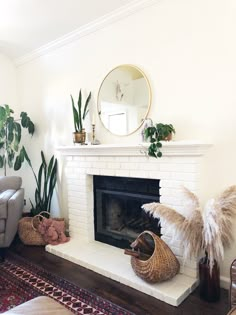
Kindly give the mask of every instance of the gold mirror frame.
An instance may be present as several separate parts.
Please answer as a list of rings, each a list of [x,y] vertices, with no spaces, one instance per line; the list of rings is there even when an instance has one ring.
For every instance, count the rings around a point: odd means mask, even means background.
[[[101,84],[98,92],[97,101],[97,108],[98,114],[103,125],[108,131],[114,135],[121,136],[125,136],[130,135],[137,131],[142,125],[150,110],[152,97],[150,84],[144,72],[139,68],[130,64],[123,64],[114,68],[106,75]],[[141,102],[138,106],[134,101],[131,105],[127,101],[129,98],[136,99],[136,102]],[[142,107],[142,100],[145,103]]]

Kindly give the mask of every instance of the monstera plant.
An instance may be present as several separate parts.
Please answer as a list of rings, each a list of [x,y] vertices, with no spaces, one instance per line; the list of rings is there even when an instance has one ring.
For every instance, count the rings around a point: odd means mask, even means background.
[[[14,118],[14,111],[7,105],[5,104],[0,106],[0,168],[4,168],[4,175],[6,175],[7,164],[9,168],[14,167],[14,170],[19,170],[26,157],[26,152],[25,147],[21,145],[22,132],[22,128],[26,129],[29,134],[33,135],[35,129],[34,124],[26,112],[21,112],[19,120]]]

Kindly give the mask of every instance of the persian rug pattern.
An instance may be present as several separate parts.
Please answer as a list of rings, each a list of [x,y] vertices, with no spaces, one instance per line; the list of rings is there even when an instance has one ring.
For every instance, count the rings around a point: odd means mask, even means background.
[[[57,276],[53,275],[42,268],[28,262],[16,255],[11,254],[6,257],[5,263],[0,264],[0,313],[1,313],[11,308],[37,296],[44,295],[52,298],[63,305],[74,313],[84,315],[135,315],[108,301]]]

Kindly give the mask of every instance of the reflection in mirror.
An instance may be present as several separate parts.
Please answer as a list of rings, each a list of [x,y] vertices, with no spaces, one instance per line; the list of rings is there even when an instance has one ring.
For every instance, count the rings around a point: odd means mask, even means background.
[[[127,135],[132,133],[140,127],[147,116],[151,102],[151,92],[149,83],[144,73],[138,68],[132,65],[121,65],[110,71],[101,84],[98,95],[98,112],[101,120],[105,127],[112,133],[116,135]]]

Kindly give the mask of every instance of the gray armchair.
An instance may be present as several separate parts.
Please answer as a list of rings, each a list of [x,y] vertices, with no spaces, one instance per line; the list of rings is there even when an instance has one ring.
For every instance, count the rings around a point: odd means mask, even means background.
[[[21,188],[22,180],[20,177],[14,176],[0,176],[0,250],[1,248],[0,255],[4,248],[9,247],[14,238],[17,231],[19,218],[21,218],[24,205],[24,190],[25,189]]]

